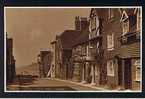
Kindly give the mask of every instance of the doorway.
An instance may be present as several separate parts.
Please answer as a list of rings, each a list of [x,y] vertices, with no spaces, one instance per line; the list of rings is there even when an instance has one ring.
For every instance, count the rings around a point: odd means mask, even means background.
[[[121,59],[120,57],[118,60],[118,85],[121,86],[122,86],[126,89],[131,89],[131,81],[132,83],[131,79],[132,81],[131,76],[131,59],[129,58]]]
[[[128,58],[126,59],[125,60],[124,73],[124,84],[125,86],[124,85],[125,89],[131,89],[131,60],[132,59]]]

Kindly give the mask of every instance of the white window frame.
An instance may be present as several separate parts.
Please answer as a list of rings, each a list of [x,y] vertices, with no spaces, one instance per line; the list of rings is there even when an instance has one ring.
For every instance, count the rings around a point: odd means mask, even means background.
[[[95,37],[100,35],[99,24],[99,20],[97,16],[94,16],[94,17],[90,19],[89,32],[90,32],[89,37],[89,39],[95,38]],[[93,31],[93,29],[94,29],[94,30]]]
[[[140,59],[136,59],[134,62],[135,70],[135,81],[141,81],[141,69]],[[138,75],[138,71],[139,69],[139,73]],[[138,78],[139,76],[140,78]]]
[[[122,35],[124,35],[128,33],[129,31],[129,20],[128,19],[122,23],[122,27],[123,33]]]
[[[93,28],[94,30],[96,27],[96,17],[92,17],[91,22],[91,32]]]
[[[127,11],[123,11],[121,18],[121,20],[120,20],[122,23],[122,30],[123,34],[121,35],[124,35],[128,33],[129,31],[129,25],[130,25],[129,21],[128,17],[129,18],[126,12]],[[125,18],[122,17],[125,16]],[[126,24],[127,27],[125,27]]]
[[[108,34],[107,37],[107,50],[109,51],[114,50],[114,34],[112,33],[113,34]],[[111,44],[110,45],[110,43],[111,43]]]
[[[96,17],[96,34],[97,32],[96,36],[99,36],[100,35],[100,31],[99,27],[100,23],[99,25],[99,19],[97,15]]]
[[[112,60],[108,60],[107,63],[107,76],[115,76],[115,72],[114,61]]]
[[[92,25],[91,27],[92,21],[92,19],[90,17],[89,24],[89,31],[91,34],[92,31],[92,27],[91,29]]]
[[[95,16],[96,18],[95,17],[96,21],[95,19],[96,23],[96,30],[99,26],[99,20],[98,16]]]

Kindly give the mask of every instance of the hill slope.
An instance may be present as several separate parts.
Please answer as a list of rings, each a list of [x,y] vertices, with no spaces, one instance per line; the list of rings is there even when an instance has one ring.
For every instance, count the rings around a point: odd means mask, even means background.
[[[23,66],[18,68],[16,68],[16,74],[21,74],[24,73],[22,74],[35,75],[39,75],[39,67],[37,63],[33,63],[33,64],[27,66]]]

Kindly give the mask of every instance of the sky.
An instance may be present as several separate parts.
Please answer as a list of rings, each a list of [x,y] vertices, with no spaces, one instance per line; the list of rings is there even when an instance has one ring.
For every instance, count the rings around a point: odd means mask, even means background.
[[[8,33],[8,37],[14,38],[13,39],[13,50],[14,56],[16,60],[16,67],[24,66],[32,64],[32,62],[36,62],[37,60],[37,55],[39,54],[40,50],[49,50],[51,47],[50,42],[52,42],[55,38],[55,36],[60,34],[61,33],[65,30],[72,29],[74,29],[74,26],[75,16],[88,17],[89,17],[90,11],[90,9],[88,8],[5,8],[6,32]]]

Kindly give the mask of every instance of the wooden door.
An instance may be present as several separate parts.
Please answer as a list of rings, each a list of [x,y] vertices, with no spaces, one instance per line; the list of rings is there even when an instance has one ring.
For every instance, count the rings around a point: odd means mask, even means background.
[[[124,73],[124,84],[125,86],[124,85],[125,89],[131,89],[131,59],[129,58],[127,59],[125,59]]]

